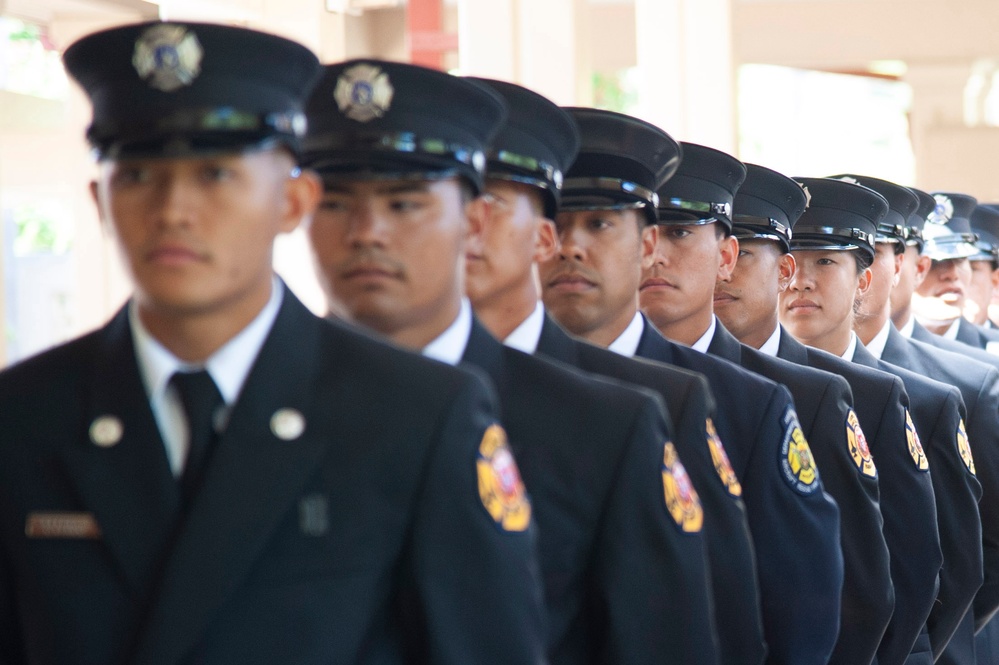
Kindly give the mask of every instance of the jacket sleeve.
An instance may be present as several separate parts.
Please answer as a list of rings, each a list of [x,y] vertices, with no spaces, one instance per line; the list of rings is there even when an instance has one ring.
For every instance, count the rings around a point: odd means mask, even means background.
[[[705,665],[717,663],[717,643],[703,538],[703,509],[672,443],[660,407],[649,397],[636,415],[621,456],[601,522],[591,578],[603,610],[596,615],[605,619],[603,652],[594,662],[621,665],[672,661]]]
[[[979,506],[982,528],[984,582],[974,601],[975,629],[980,630],[999,609],[999,372],[990,370],[980,390],[977,405],[968,405],[968,436],[976,468],[977,478],[982,487],[982,497]]]
[[[479,380],[469,379],[467,388],[455,400],[441,426],[436,448],[429,459],[424,485],[415,510],[409,565],[411,570],[404,624],[408,644],[417,644],[422,652],[417,661],[444,664],[532,664],[545,662],[543,601],[529,502],[487,390]]]
[[[764,410],[743,481],[744,497],[757,555],[765,634],[770,651],[769,662],[784,665],[824,665],[828,660],[838,636],[844,561],[840,549],[839,512],[835,503],[824,491],[797,419],[791,398],[784,387],[778,387],[763,404]]]

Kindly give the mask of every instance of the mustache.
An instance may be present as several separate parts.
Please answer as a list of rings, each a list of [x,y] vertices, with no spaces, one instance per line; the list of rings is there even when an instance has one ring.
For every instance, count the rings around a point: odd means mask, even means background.
[[[394,275],[403,276],[407,273],[404,265],[379,251],[374,249],[364,249],[353,255],[338,265],[336,270],[340,274],[347,274],[361,270],[379,270]]]
[[[558,263],[553,272],[548,275],[547,282],[550,283],[554,280],[569,275],[578,276],[595,283],[599,281],[599,276],[592,271],[576,261],[570,259]]]

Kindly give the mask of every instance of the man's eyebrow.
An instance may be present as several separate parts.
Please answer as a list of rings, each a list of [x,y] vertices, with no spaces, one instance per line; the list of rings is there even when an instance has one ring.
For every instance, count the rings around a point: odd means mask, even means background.
[[[430,183],[420,182],[400,182],[382,185],[376,187],[375,193],[380,195],[391,194],[418,193],[425,193],[429,191],[430,187]],[[349,183],[334,183],[328,182],[324,184],[324,192],[331,193],[349,195],[355,193]]]

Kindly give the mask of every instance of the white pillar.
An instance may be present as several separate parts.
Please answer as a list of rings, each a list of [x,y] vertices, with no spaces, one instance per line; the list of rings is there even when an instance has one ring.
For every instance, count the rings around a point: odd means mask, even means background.
[[[735,79],[732,41],[731,11],[728,0],[635,0],[637,60],[641,85],[639,114],[645,119],[661,127],[679,140],[705,144],[733,154],[736,148]]]

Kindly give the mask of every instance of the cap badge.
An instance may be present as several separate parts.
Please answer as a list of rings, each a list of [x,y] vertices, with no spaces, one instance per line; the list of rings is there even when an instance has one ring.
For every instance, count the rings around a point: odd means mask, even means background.
[[[952,201],[947,195],[937,194],[934,197],[936,204],[935,209],[927,216],[927,221],[934,224],[943,225],[950,221],[954,213],[954,209]]]
[[[812,198],[809,190],[807,186],[799,183],[799,185],[803,191],[806,197],[805,208],[806,210],[810,207],[811,199]]]
[[[843,176],[837,179],[843,182],[858,185],[862,184],[856,179],[850,176]]]
[[[150,86],[165,92],[170,92],[191,84],[199,74],[203,51],[200,43],[194,33],[181,25],[162,24],[150,28],[144,32],[136,42],[132,63],[140,77],[148,82]]]
[[[334,92],[334,97],[340,111],[349,118],[362,123],[382,116],[389,110],[394,92],[387,73],[383,72],[380,67],[367,64],[358,64],[344,71],[338,79]]]

